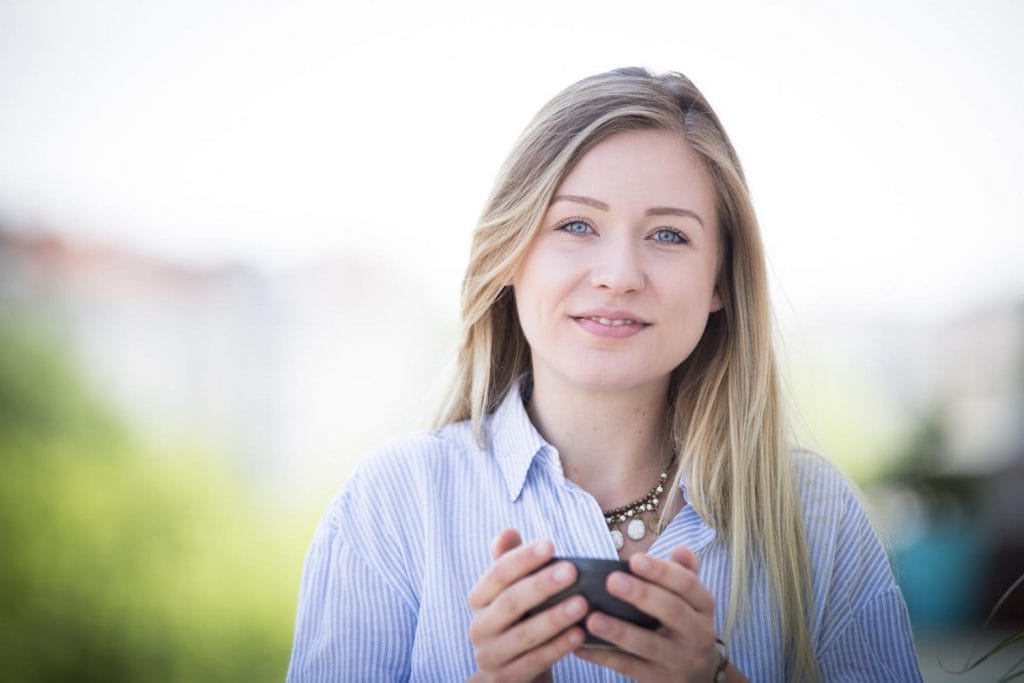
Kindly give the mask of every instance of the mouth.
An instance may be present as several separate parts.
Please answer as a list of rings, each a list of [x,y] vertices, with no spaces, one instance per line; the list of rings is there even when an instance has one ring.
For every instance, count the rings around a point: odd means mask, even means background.
[[[574,320],[588,320],[604,326],[611,327],[636,326],[644,326],[648,324],[631,318],[608,318],[600,316],[574,316]]]

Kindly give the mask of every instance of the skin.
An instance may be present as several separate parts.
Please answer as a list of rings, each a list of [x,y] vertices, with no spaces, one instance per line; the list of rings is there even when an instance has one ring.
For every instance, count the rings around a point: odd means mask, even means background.
[[[528,410],[540,433],[558,450],[569,478],[593,495],[604,510],[642,496],[664,468],[671,448],[662,441],[670,372],[690,354],[705,330],[709,315],[722,306],[715,287],[719,256],[714,190],[699,161],[683,140],[670,132],[649,130],[619,133],[604,140],[586,154],[561,183],[522,262],[512,280],[520,323],[531,348],[534,391]],[[636,334],[622,340],[595,335],[581,324],[580,317],[599,310],[622,310],[644,323]],[[682,209],[685,215],[647,215],[660,208]],[[581,197],[601,203],[599,207],[580,201]]]
[[[543,437],[558,449],[566,476],[593,496],[604,510],[641,496],[665,466],[664,422],[670,373],[697,345],[710,316],[722,306],[715,286],[719,262],[714,190],[696,156],[676,133],[644,129],[614,134],[591,149],[564,179],[512,281],[521,325],[531,349],[534,389],[527,410]],[[721,657],[715,645],[714,598],[699,579],[699,561],[687,548],[675,547],[666,561],[643,554],[654,536],[622,549],[635,576],[613,571],[606,582],[609,592],[659,619],[664,626],[652,632],[594,611],[586,619],[586,628],[622,649],[618,652],[581,648],[584,634],[575,624],[588,609],[579,595],[520,623],[521,615],[575,580],[575,569],[567,563],[538,570],[555,554],[551,541],[541,540],[524,545],[517,530],[506,529],[493,541],[493,562],[467,596],[473,616],[469,631],[479,669],[473,680],[508,681],[549,680],[551,665],[569,653],[641,681],[712,681]],[[611,311],[631,328],[608,332]],[[728,680],[746,680],[731,666]]]

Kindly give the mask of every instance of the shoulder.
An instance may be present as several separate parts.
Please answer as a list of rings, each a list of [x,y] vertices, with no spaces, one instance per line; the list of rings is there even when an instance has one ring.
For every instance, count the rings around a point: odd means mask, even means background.
[[[886,550],[868,512],[863,494],[836,466],[820,455],[802,452],[794,456],[809,554],[815,573],[844,578],[844,580],[864,579],[863,589],[869,593],[887,589],[893,582]]]
[[[353,480],[377,480],[397,477],[403,479],[410,470],[422,470],[443,461],[465,449],[458,438],[458,430],[453,430],[452,426],[440,431],[425,430],[393,437],[382,442],[364,454],[359,460],[353,472]]]
[[[827,628],[835,628],[845,622],[844,614],[851,618],[881,596],[897,590],[886,549],[869,516],[862,493],[836,466],[819,454],[799,451],[793,458],[803,510],[804,525],[816,594],[816,603]]]
[[[424,430],[391,438],[381,443],[362,456],[335,501],[336,505],[368,505],[372,507],[394,506],[394,501],[412,502],[435,496],[439,484],[447,479],[473,475],[472,470],[486,466],[487,459],[474,441],[469,423],[461,422],[446,426],[438,430]],[[401,509],[409,509],[410,505],[401,505]]]
[[[847,678],[852,665],[864,672],[864,680],[918,680],[907,611],[892,570],[887,550],[870,518],[863,494],[837,467],[821,455],[800,451],[793,458],[804,514],[805,530],[814,586],[813,606],[816,641],[826,679]],[[851,653],[858,661],[850,664]]]
[[[795,474],[802,490],[809,487],[814,488],[819,488],[831,493],[835,493],[844,488],[848,488],[850,482],[837,466],[821,454],[813,451],[802,449],[796,449],[791,452],[791,457]]]
[[[437,507],[445,503],[445,491],[453,477],[465,477],[466,464],[476,461],[481,468],[488,459],[473,443],[470,431],[466,425],[452,425],[440,430],[424,430],[388,439],[364,454],[331,502],[322,518],[318,534],[332,543],[344,544],[373,570],[389,576],[393,585],[414,586],[418,563],[423,562],[425,529],[437,518]]]
[[[401,486],[421,476],[441,474],[447,470],[456,469],[465,461],[481,460],[483,453],[473,439],[472,430],[468,422],[459,422],[434,430],[424,430],[387,439],[359,459],[349,481],[349,485],[380,484],[386,483]]]
[[[797,450],[792,453],[792,462],[795,479],[806,521],[837,521],[850,515],[864,512],[864,501],[862,495],[856,486],[836,465],[820,454],[805,450]]]

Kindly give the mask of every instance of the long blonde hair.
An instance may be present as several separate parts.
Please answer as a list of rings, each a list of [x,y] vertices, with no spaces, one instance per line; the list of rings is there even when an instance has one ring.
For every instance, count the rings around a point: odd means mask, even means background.
[[[555,190],[581,157],[599,142],[620,130],[662,129],[679,133],[702,161],[715,189],[721,257],[717,286],[724,307],[711,316],[697,348],[673,371],[668,428],[681,464],[669,496],[678,496],[680,478],[685,477],[690,504],[729,543],[732,572],[725,631],[729,632],[743,612],[750,578],[759,563],[766,571],[792,677],[813,680],[818,676],[808,626],[811,583],[809,559],[789,452],[773,344],[766,267],[758,225],[739,160],[716,114],[693,83],[680,73],[656,75],[639,68],[624,68],[587,78],[564,89],[541,110],[520,137],[501,170],[473,235],[471,256],[462,288],[463,334],[458,353],[455,382],[438,424],[471,419],[478,443],[484,444],[483,421],[530,366],[530,349],[520,327],[509,282],[537,230]]]

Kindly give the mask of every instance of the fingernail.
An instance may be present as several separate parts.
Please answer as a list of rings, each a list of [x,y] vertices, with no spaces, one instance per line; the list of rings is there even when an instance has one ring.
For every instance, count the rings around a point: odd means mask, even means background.
[[[632,581],[630,580],[624,575],[620,573],[616,573],[611,576],[610,581],[610,588],[614,591],[623,594],[629,593],[632,587]]]
[[[572,569],[570,564],[559,564],[556,568],[554,574],[554,578],[557,583],[568,583],[572,578]]]
[[[536,541],[533,547],[533,552],[535,556],[539,557],[543,557],[547,555],[549,551],[549,544],[547,540]]]
[[[634,566],[637,571],[644,572],[652,568],[652,562],[648,556],[640,553],[634,555],[635,559],[633,561]]]
[[[583,634],[579,631],[572,631],[569,635],[569,642],[572,647],[577,647],[583,642],[584,638]]]
[[[579,616],[584,610],[584,605],[582,599],[573,599],[566,602],[564,609],[566,614],[570,616]]]
[[[591,617],[587,623],[587,625],[590,631],[597,634],[607,633],[609,626],[608,620],[602,615],[596,614]]]

